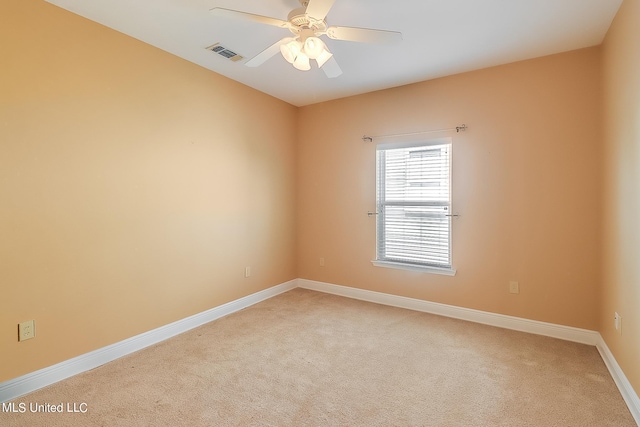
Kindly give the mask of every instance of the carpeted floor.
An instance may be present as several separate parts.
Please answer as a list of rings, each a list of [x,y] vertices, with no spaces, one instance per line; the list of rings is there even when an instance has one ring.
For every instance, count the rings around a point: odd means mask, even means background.
[[[296,289],[136,353],[15,400],[16,408],[23,403],[25,413],[0,413],[0,426],[243,426],[256,425],[279,426],[598,426],[636,426],[634,421],[595,347],[502,329],[300,289]],[[87,411],[72,413],[31,413],[30,406],[48,403]]]

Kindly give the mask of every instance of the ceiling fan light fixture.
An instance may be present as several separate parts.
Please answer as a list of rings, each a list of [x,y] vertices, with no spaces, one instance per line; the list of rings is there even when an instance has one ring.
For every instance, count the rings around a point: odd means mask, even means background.
[[[309,59],[304,53],[300,52],[297,56],[293,64],[293,66],[297,69],[302,71],[306,71],[310,70],[310,66]]]
[[[322,52],[316,59],[319,68],[320,68],[334,55],[325,48]]]

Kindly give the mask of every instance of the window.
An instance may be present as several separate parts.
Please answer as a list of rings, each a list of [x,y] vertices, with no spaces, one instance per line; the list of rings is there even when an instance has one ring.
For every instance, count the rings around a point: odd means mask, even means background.
[[[451,264],[451,142],[449,138],[418,143],[406,144],[382,144],[377,147],[377,258],[373,263],[378,266],[419,270],[450,275],[456,274]]]

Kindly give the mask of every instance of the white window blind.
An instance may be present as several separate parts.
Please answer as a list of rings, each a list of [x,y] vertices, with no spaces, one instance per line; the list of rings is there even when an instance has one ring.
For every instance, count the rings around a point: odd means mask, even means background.
[[[391,144],[379,145],[377,151],[377,260],[426,267],[451,268],[451,207],[450,180],[451,144],[448,140],[434,142],[401,146]]]

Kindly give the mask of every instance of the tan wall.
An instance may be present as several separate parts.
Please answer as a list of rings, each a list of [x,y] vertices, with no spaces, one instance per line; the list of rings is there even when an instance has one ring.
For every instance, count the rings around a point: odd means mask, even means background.
[[[104,346],[266,288],[295,278],[295,129],[297,108],[39,0],[2,0],[0,8],[0,382]],[[17,343],[17,323],[35,318],[37,338]],[[252,277],[244,279],[244,266],[252,266]]]
[[[590,48],[304,107],[300,110],[298,136],[298,277],[583,328],[597,329],[598,293],[600,275],[601,109],[600,48]],[[453,210],[462,216],[453,221],[453,263],[458,275],[451,277],[374,267],[370,262],[375,256],[375,218],[367,218],[367,210],[375,210],[375,144],[361,141],[363,134],[383,135],[452,127],[464,123],[470,127],[465,133],[453,134]],[[521,294],[509,294],[509,280],[520,281]],[[324,256],[326,265],[319,267],[319,258]]]
[[[603,46],[605,86],[605,139],[606,143],[605,162],[604,268],[601,306],[601,321],[599,329],[611,351],[636,391],[640,393],[640,149],[640,0],[625,0],[608,33]],[[618,335],[614,327],[614,314],[616,310],[622,317],[622,334]]]

